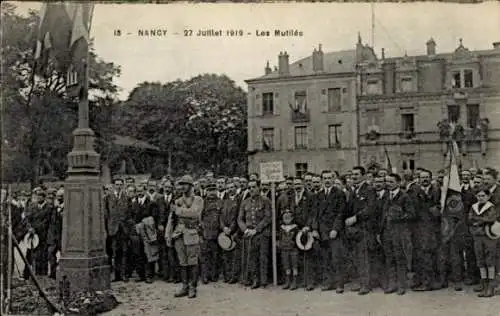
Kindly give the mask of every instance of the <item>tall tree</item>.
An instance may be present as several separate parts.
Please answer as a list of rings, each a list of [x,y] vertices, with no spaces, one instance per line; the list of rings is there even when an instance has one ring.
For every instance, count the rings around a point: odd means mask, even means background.
[[[47,70],[41,75],[33,76],[35,37],[39,19],[38,11],[30,11],[27,16],[17,15],[14,4],[2,3],[2,16],[3,52],[1,61],[3,73],[0,83],[3,92],[2,121],[2,142],[8,144],[6,152],[8,158],[2,166],[3,176],[9,181],[30,181],[37,184],[40,174],[47,173],[60,177],[64,176],[67,166],[67,154],[71,149],[71,132],[75,128],[78,107],[77,100],[66,94],[65,78],[67,74],[59,72],[54,63],[50,61]],[[118,88],[113,82],[113,78],[120,75],[120,69],[117,65],[102,61],[92,49],[90,56],[90,94],[94,98],[90,109],[110,105],[110,100],[115,99]],[[94,120],[90,123],[105,125],[108,123]],[[103,130],[97,126],[96,130]],[[101,136],[106,136],[101,131]]]

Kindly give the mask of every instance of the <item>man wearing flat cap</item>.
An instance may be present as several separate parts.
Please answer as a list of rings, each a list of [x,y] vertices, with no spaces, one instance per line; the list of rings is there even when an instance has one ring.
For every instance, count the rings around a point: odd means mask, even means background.
[[[172,206],[172,212],[170,213],[165,233],[165,237],[168,247],[175,247],[177,254],[180,267],[182,282],[182,287],[179,292],[175,293],[174,297],[185,297],[192,298],[196,297],[198,274],[198,266],[200,259],[200,247],[201,237],[199,231],[201,214],[204,207],[204,200],[199,196],[195,196],[193,190],[193,180],[191,176],[185,175],[178,181],[183,195],[179,197]]]

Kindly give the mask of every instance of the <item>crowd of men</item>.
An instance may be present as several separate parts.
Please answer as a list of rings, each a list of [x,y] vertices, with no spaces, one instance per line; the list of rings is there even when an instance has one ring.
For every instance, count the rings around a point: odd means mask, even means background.
[[[342,176],[334,171],[323,171],[320,175],[308,173],[300,177],[287,177],[277,187],[275,199],[277,218],[278,280],[284,289],[295,290],[301,286],[309,292],[319,286],[324,291],[334,290],[343,294],[345,284],[354,283],[353,290],[364,296],[379,286],[386,293],[405,294],[410,288],[415,291],[430,291],[451,287],[458,291],[473,284],[480,297],[493,297],[500,267],[500,238],[485,233],[491,225],[500,220],[500,191],[497,172],[494,168],[462,170],[460,175],[462,186],[458,213],[442,208],[443,181],[446,175],[442,172],[434,176],[431,171],[423,169],[407,170],[399,174],[384,169],[367,171],[362,167],[356,167]],[[106,246],[115,281],[127,281],[137,274],[135,281],[151,283],[157,280],[183,284],[176,297],[195,297],[198,278],[204,283],[214,282],[239,283],[254,289],[268,286],[272,273],[271,246],[272,226],[271,187],[269,183],[260,183],[257,173],[244,177],[216,177],[210,172],[195,181],[189,176],[136,183],[133,178],[115,178],[112,185],[105,187],[105,206]],[[40,244],[35,253],[36,270],[38,274],[47,274],[47,262],[55,266],[55,253],[60,249],[62,200],[62,190],[46,192],[37,187],[30,200],[15,197],[12,201],[17,225],[24,225],[40,235]],[[222,244],[223,236],[230,244]]]

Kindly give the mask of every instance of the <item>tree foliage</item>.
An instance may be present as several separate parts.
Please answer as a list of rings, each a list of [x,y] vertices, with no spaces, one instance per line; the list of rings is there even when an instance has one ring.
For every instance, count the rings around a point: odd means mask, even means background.
[[[185,81],[178,80],[164,84],[157,82],[144,82],[138,85],[130,94],[128,99],[121,108],[122,115],[119,119],[122,132],[134,137],[146,140],[171,154],[171,166],[173,173],[192,172],[208,169],[221,173],[246,173],[246,130],[247,126],[246,101],[246,93],[225,75],[205,74],[197,76]],[[164,159],[157,168],[159,173],[165,172],[168,159]]]
[[[64,177],[67,167],[67,153],[71,150],[72,138],[72,130],[76,127],[77,121],[78,101],[67,96],[65,92],[65,74],[57,72],[53,62],[49,62],[47,70],[43,76],[33,76],[34,58],[33,54],[36,41],[36,31],[39,19],[38,12],[32,11],[26,16],[17,15],[14,4],[2,2],[2,57],[1,61],[2,73],[0,84],[2,91],[2,143],[3,153],[2,174],[6,181],[30,181],[35,184],[41,175],[48,174],[58,177]],[[113,78],[120,75],[120,68],[116,65],[100,59],[91,48],[89,74],[89,93],[93,97],[90,105],[91,113],[91,126],[99,132],[101,146],[108,143],[109,121],[103,121],[100,116],[92,115],[92,112],[97,113],[101,107],[112,107],[118,88],[113,82]],[[112,117],[107,115],[108,120]]]

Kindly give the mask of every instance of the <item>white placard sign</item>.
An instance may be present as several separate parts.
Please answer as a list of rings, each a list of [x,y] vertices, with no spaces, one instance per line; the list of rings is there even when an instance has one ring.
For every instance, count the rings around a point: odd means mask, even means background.
[[[268,182],[279,182],[284,180],[283,177],[283,166],[282,161],[273,161],[275,162],[270,162],[260,163],[260,180],[265,183]]]

